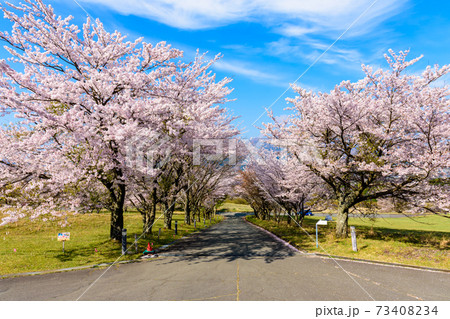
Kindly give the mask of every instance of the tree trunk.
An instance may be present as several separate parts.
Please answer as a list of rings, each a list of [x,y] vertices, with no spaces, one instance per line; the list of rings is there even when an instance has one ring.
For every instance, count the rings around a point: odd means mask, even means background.
[[[300,212],[297,212],[297,223],[298,221],[300,225],[302,225],[302,221],[304,216],[304,199],[302,199],[300,208]]]
[[[258,211],[257,209],[256,211],[256,209],[252,207],[252,208],[254,212],[255,217],[259,219],[261,219],[260,215]]]
[[[189,196],[189,192],[187,189],[186,194],[186,198],[184,211],[185,213],[185,218],[184,220],[185,224],[189,225],[191,224],[190,215],[190,205]]]
[[[165,202],[164,205],[164,227],[168,229],[172,229],[171,227],[172,223],[172,219],[174,207],[175,206],[168,203],[170,202]]]
[[[150,215],[148,218],[148,232],[150,235],[152,231],[152,227],[155,221],[157,206],[157,190],[155,186],[152,191],[152,202]]]
[[[143,232],[145,235],[153,233],[152,232],[152,228],[155,221],[156,211],[156,204],[152,204],[150,210],[146,211],[146,212],[143,219],[144,223],[143,228]]]
[[[121,241],[122,237],[123,221],[123,206],[117,206],[111,213],[110,235],[110,239]]]
[[[157,203],[157,197],[156,188],[153,188],[150,201],[146,200],[144,196],[140,195],[139,197],[141,198],[143,208],[140,211],[142,215],[143,219],[143,234],[146,235],[151,234],[153,225],[155,220]]]
[[[304,221],[304,216],[301,216],[297,218],[297,222],[300,227],[302,227],[303,219]],[[299,215],[301,215],[300,213]]]
[[[152,208],[152,212],[151,210],[150,214],[147,219],[147,230],[146,234],[150,234],[152,233],[152,229],[155,219],[155,212]]]
[[[349,210],[348,205],[342,204],[341,203],[338,207],[337,213],[336,232],[336,237],[339,238],[346,238],[348,235],[348,214]]]
[[[150,214],[146,211],[142,214],[143,222],[143,234],[147,235],[148,234],[148,230],[149,226],[148,218]]]
[[[122,237],[123,221],[123,217],[125,197],[125,184],[119,184],[117,191],[117,193],[114,189],[110,188],[110,196],[113,201],[114,205],[111,211],[110,234],[110,239],[121,241]]]

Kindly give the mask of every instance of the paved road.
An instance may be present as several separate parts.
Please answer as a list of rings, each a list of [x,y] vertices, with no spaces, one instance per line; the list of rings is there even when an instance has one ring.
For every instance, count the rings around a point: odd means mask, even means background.
[[[243,221],[241,214],[229,214],[226,220],[209,229],[173,246],[170,250],[157,258],[137,263],[114,266],[107,272],[92,269],[34,276],[4,279],[0,280],[0,300],[83,300],[372,300],[450,300],[450,273],[435,272],[338,260],[339,265],[333,260],[313,256],[293,251],[264,232]]]

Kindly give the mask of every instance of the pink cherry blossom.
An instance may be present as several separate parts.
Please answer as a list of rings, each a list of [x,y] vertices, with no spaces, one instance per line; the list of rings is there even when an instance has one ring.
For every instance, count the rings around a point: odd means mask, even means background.
[[[333,194],[338,203],[337,236],[347,236],[348,211],[360,203],[383,198],[403,202],[410,211],[431,211],[435,213],[446,213],[449,208],[449,192],[448,175],[449,171],[450,111],[449,90],[448,86],[441,87],[433,83],[450,71],[450,65],[439,67],[428,67],[419,75],[406,73],[407,67],[419,61],[420,57],[410,61],[406,61],[407,51],[396,54],[391,49],[386,57],[390,70],[374,70],[368,66],[361,66],[366,76],[361,80],[354,83],[345,81],[338,85],[330,93],[314,93],[294,85],[293,88],[298,95],[287,100],[292,103],[292,114],[287,122],[280,123],[272,116],[273,122],[265,125],[265,134],[278,139],[289,139],[298,145],[289,150],[299,159],[306,144],[312,146],[318,156],[302,159],[299,164],[305,166],[323,182]]]

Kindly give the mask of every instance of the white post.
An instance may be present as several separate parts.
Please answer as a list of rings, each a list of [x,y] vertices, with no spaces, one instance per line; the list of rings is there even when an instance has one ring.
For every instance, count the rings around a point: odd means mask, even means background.
[[[352,247],[353,251],[357,252],[358,251],[357,246],[357,242],[355,228],[356,227],[352,226],[350,227],[351,231],[352,245]]]
[[[327,220],[319,220],[316,224],[316,248],[320,247],[319,246],[318,241],[318,225],[327,225]]]
[[[318,226],[316,222],[316,228],[315,226],[316,230],[316,248],[318,248]]]

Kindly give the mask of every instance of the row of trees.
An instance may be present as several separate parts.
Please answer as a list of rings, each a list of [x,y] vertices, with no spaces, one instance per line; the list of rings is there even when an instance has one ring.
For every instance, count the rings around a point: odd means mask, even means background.
[[[314,197],[332,198],[337,206],[337,226],[336,233],[338,237],[348,236],[348,212],[361,204],[387,199],[410,211],[428,211],[446,216],[450,208],[450,103],[448,86],[440,86],[435,82],[450,71],[450,65],[428,67],[420,74],[407,74],[405,69],[417,62],[420,58],[406,61],[408,51],[397,54],[390,50],[385,57],[390,67],[388,70],[374,70],[368,66],[361,66],[366,77],[356,82],[344,81],[328,93],[314,93],[293,85],[297,97],[286,99],[293,105],[287,109],[292,113],[287,119],[280,120],[271,114],[272,122],[265,124],[263,132],[269,139],[276,152],[262,151],[264,160],[258,163],[251,160],[242,175],[242,193],[254,208],[257,215],[264,216],[281,208],[288,213],[298,210],[298,205],[306,203],[315,204]]]
[[[203,206],[208,214],[216,202],[224,196],[233,184],[234,167],[223,163],[224,159],[220,158],[205,165],[196,165],[193,161],[195,140],[215,139],[230,140],[240,133],[232,123],[234,119],[221,105],[227,101],[229,78],[217,81],[209,69],[219,56],[210,61],[197,53],[195,60],[189,63],[180,62],[183,52],[163,42],[153,45],[140,39],[130,43],[117,31],[109,34],[98,19],[93,23],[88,19],[81,29],[71,23],[72,17],[62,18],[40,0],[26,0],[24,5],[0,7],[12,24],[12,33],[0,32],[0,36],[11,56],[9,62],[0,60],[0,112],[14,114],[21,121],[0,131],[0,179],[5,223],[24,217],[34,218],[42,214],[61,214],[67,211],[82,212],[107,208],[111,213],[111,239],[121,239],[124,207],[131,204],[143,214],[144,232],[150,232],[158,203],[163,208],[166,227],[171,228],[172,216],[176,202],[185,206],[187,224],[198,215]]]
[[[310,207],[314,206],[318,207],[323,205],[325,197],[327,193],[322,184],[314,174],[302,168],[297,159],[291,156],[277,145],[275,148],[276,141],[271,140],[272,144],[268,141],[260,147],[257,156],[246,158],[245,168],[240,174],[240,182],[238,188],[238,192],[250,205],[254,211],[256,216],[261,219],[269,219],[273,217],[279,222],[282,215],[288,215],[287,223],[291,224],[291,218],[295,218],[300,225],[306,212],[306,206]]]
[[[222,106],[230,92],[228,78],[217,81],[209,69],[219,56],[210,61],[200,54],[190,63],[181,62],[182,52],[163,42],[153,45],[139,39],[130,43],[118,32],[108,33],[98,19],[94,24],[88,19],[81,29],[71,23],[72,17],[62,18],[40,0],[26,0],[25,4],[0,7],[12,24],[12,33],[0,32],[0,36],[12,58],[0,61],[0,110],[2,114],[12,113],[21,120],[0,130],[0,174],[1,208],[5,223],[24,217],[34,218],[42,214],[107,209],[111,212],[111,238],[120,240],[125,206],[133,206],[143,215],[144,232],[150,232],[156,217],[157,205],[162,207],[166,227],[171,228],[172,215],[176,204],[184,206],[186,224],[201,214],[210,214],[218,201],[231,192],[237,182],[239,193],[251,204],[258,217],[265,218],[285,212],[292,217],[306,206],[318,205],[326,199],[337,205],[337,236],[347,236],[348,212],[361,204],[385,199],[399,203],[408,210],[426,210],[441,214],[449,211],[450,115],[449,89],[436,84],[436,80],[450,72],[450,66],[427,68],[420,74],[409,74],[404,71],[420,59],[406,60],[408,52],[386,54],[389,70],[376,70],[363,65],[364,78],[356,82],[344,81],[328,93],[314,93],[293,85],[297,97],[291,99],[290,116],[281,120],[271,114],[272,122],[265,124],[263,132],[269,139],[256,158],[247,158],[242,171],[240,165],[244,148],[234,138],[240,133],[233,124],[234,118]],[[299,223],[304,215],[296,214]]]

